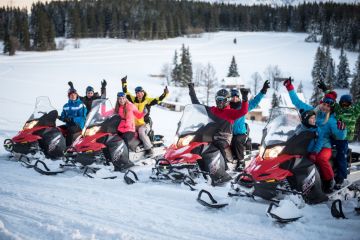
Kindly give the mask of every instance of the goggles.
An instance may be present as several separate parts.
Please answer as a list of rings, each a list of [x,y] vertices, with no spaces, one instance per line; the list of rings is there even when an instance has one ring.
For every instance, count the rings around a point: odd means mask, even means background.
[[[139,86],[135,88],[135,93],[142,92],[144,91],[142,87],[140,86]]]
[[[323,103],[330,105],[328,106],[333,106],[335,102],[335,101],[329,98],[325,98],[323,101]]]
[[[224,102],[228,100],[227,97],[220,96],[216,96],[215,100],[219,102]]]
[[[117,97],[125,97],[125,93],[123,92],[118,92],[117,95]]]

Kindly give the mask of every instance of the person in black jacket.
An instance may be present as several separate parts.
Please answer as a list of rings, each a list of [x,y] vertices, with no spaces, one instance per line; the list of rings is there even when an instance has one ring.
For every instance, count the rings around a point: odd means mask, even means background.
[[[95,99],[106,98],[106,87],[107,83],[104,79],[101,83],[101,96],[97,93],[99,92],[94,92],[94,88],[92,86],[88,86],[86,89],[86,95],[84,96],[79,96],[80,100],[84,103],[87,109],[87,113],[88,115],[91,109],[92,103]],[[73,85],[72,81],[68,82],[68,83],[71,88],[74,88]]]

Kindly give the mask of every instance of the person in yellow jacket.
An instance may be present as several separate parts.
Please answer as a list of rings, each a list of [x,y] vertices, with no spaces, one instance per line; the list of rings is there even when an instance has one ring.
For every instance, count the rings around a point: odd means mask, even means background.
[[[139,137],[142,142],[144,146],[146,156],[153,154],[152,148],[152,144],[148,134],[150,130],[150,110],[151,106],[158,104],[167,96],[168,96],[169,92],[167,87],[165,87],[163,94],[156,98],[150,98],[141,86],[135,87],[135,96],[129,93],[127,89],[127,75],[121,79],[123,92],[126,94],[127,99],[135,105],[140,112],[144,112],[144,108],[147,108],[147,113],[144,117],[139,119],[135,119],[135,126],[138,133]]]

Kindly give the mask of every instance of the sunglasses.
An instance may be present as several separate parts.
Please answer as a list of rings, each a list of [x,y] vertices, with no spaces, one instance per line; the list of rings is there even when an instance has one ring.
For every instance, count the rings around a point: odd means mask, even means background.
[[[119,92],[117,95],[117,97],[125,97],[125,93],[123,92]]]

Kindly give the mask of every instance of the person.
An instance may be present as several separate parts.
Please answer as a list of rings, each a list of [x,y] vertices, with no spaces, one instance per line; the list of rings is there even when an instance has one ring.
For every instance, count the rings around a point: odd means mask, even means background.
[[[118,113],[121,118],[121,120],[119,124],[117,129],[119,134],[124,140],[127,146],[129,146],[129,142],[135,137],[135,118],[138,119],[143,118],[146,113],[146,109],[145,107],[143,112],[138,111],[138,110],[126,97],[125,93],[120,91],[117,95],[117,101],[115,107],[115,112]]]
[[[231,144],[231,148],[237,160],[235,170],[239,171],[243,170],[245,166],[244,157],[244,152],[246,148],[246,143],[248,139],[249,135],[249,131],[247,123],[245,121],[245,116],[242,116],[234,122],[233,129],[233,136]],[[270,83],[269,80],[266,80],[261,90],[253,99],[249,101],[249,105],[248,110],[249,112],[256,108],[265,95],[267,91],[270,87]],[[231,92],[231,96],[230,107],[233,109],[239,109],[241,106],[241,101],[239,96],[239,92],[237,89],[233,89],[229,92]]]
[[[75,88],[71,87],[68,91],[68,101],[63,107],[62,113],[58,119],[66,123],[62,128],[65,128],[67,132],[66,137],[66,146],[70,146],[82,130],[85,124],[86,117],[87,111],[86,107],[80,99]]]
[[[335,103],[334,110],[336,119],[343,121],[345,125],[347,130],[347,135],[345,140],[335,139],[334,141],[336,148],[336,152],[335,165],[337,169],[337,173],[335,177],[336,184],[335,187],[336,189],[340,189],[344,181],[347,177],[347,164],[348,142],[353,141],[356,124],[357,120],[360,116],[360,102],[353,104],[352,95],[346,94],[340,97],[339,103]],[[318,87],[325,93],[330,91],[323,81],[318,81]]]
[[[94,88],[92,86],[88,86],[86,89],[86,95],[84,96],[79,96],[80,100],[84,103],[87,109],[87,115],[91,111],[92,103],[94,100],[102,98],[106,98],[106,87],[107,83],[105,79],[102,81],[101,82],[101,96],[97,93],[99,92],[94,92]],[[74,88],[73,84],[70,80],[68,83],[70,87],[70,88]]]
[[[323,134],[321,130],[316,124],[316,115],[315,111],[311,110],[307,110],[301,109],[299,111],[301,119],[301,123],[295,130],[295,134],[297,135],[304,131],[307,131],[316,132],[316,138],[310,141],[309,146],[308,144],[307,150],[309,154],[309,159],[315,162],[316,160],[316,155],[321,151],[323,142]]]
[[[215,98],[216,106],[209,107],[209,111],[217,117],[221,119],[225,120],[232,125],[236,119],[243,117],[248,111],[248,89],[241,89],[242,100],[240,108],[236,109],[230,109],[230,93],[225,89],[221,89],[216,92]],[[226,148],[230,146],[232,138],[232,130],[230,127],[230,130],[219,133],[221,136],[215,136],[213,141],[213,145],[219,149],[225,160],[226,167],[227,169],[227,163],[229,158],[226,153]],[[188,84],[189,89],[189,93],[191,100],[193,104],[200,104],[195,92],[194,86],[193,82]]]
[[[288,91],[291,100],[297,109],[314,110],[316,114],[316,123],[323,135],[322,148],[319,153],[312,156],[314,163],[319,167],[320,171],[320,175],[323,181],[323,190],[327,193],[332,192],[335,183],[334,178],[334,173],[332,168],[329,162],[332,153],[331,148],[331,139],[333,136],[337,139],[341,139],[343,140],[346,136],[346,130],[343,122],[339,120],[337,121],[332,111],[336,100],[337,96],[336,92],[332,91],[326,94],[325,95],[318,106],[314,107],[307,104],[301,101],[298,97],[296,93],[292,84],[292,80],[293,79],[289,78],[284,81],[284,85]]]
[[[144,117],[139,119],[135,119],[135,123],[136,129],[139,135],[139,137],[142,142],[144,146],[145,154],[149,156],[153,154],[152,145],[151,141],[148,134],[151,129],[151,125],[150,112],[151,106],[158,104],[169,95],[169,91],[167,87],[165,87],[164,91],[159,97],[155,98],[150,98],[145,91],[141,86],[135,87],[135,96],[129,93],[127,87],[127,75],[121,79],[123,92],[125,93],[128,100],[135,105],[140,112],[143,112],[146,107],[147,112]]]

